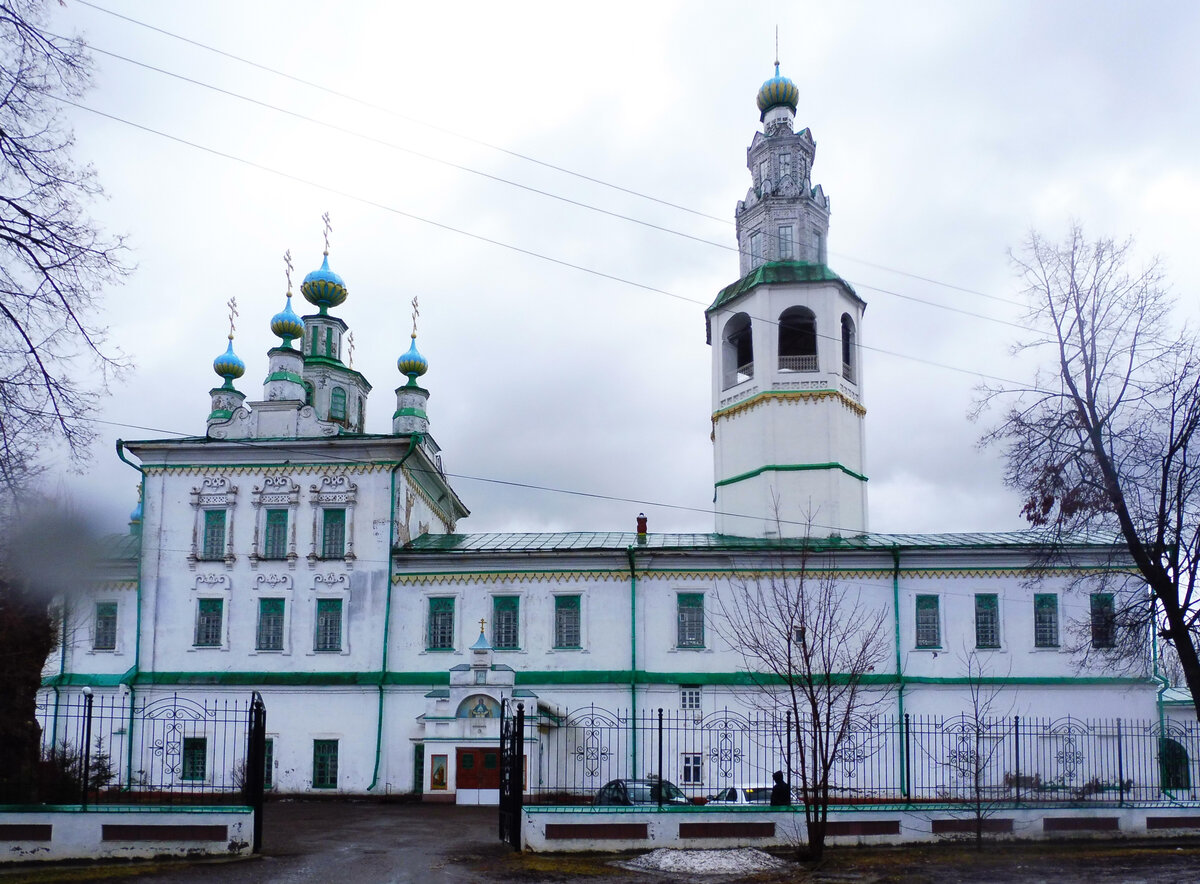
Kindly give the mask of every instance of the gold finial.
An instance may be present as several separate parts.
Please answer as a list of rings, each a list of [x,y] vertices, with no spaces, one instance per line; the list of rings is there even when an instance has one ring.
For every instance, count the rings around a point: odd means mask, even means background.
[[[236,303],[236,297],[231,297],[227,303],[229,310],[229,316],[230,330],[227,338],[232,341],[234,337],[235,325],[235,317],[239,316]]]
[[[353,332],[349,331],[347,334],[348,362],[348,367],[353,368],[353,363],[354,343]]]
[[[290,299],[292,293],[292,278],[293,264],[290,249],[285,251],[284,258],[286,278],[287,280],[287,294]]]
[[[322,216],[325,246],[324,253],[327,256],[329,252],[329,238],[332,227],[331,226],[331,221],[329,212],[325,212]]]
[[[485,626],[486,620],[482,617],[479,622],[480,624],[481,634],[485,632]]]
[[[411,336],[414,340],[417,336],[417,322],[419,315],[419,311],[418,296],[414,296],[411,303],[412,307],[412,331]]]
[[[776,25],[775,32],[775,61],[776,77],[779,73],[779,30],[778,25]]]

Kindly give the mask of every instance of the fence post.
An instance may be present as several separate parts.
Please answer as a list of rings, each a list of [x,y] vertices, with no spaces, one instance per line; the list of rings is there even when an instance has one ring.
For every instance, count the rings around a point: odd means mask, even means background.
[[[1123,758],[1123,747],[1122,726],[1121,719],[1118,717],[1116,721],[1117,729],[1118,781],[1119,789],[1119,803],[1123,806],[1125,799],[1125,784]]]
[[[903,722],[904,732],[904,777],[902,785],[902,793],[905,798],[911,798],[911,740],[910,717],[910,713],[905,713]]]
[[[256,690],[252,695],[249,713],[246,768],[245,796],[253,811],[253,841],[252,848],[254,853],[261,853],[262,841],[265,781],[265,750],[266,720],[265,705],[260,694]]]
[[[791,742],[792,734],[792,726],[791,721],[792,709],[787,709],[785,715],[786,719],[785,734],[785,743],[787,774],[787,781],[790,789],[792,781],[792,746]],[[789,804],[791,799],[789,796]]]
[[[1014,736],[1015,796],[1015,801],[1020,803],[1021,787],[1021,770],[1020,737],[1019,716],[1014,716],[1013,730]]]
[[[88,806],[90,763],[90,749],[92,725],[93,703],[94,698],[91,686],[86,686],[82,689],[85,711],[85,733],[82,750],[83,754],[82,777],[82,794],[81,809],[86,810]]]
[[[661,810],[663,803],[663,783],[665,780],[663,766],[663,708],[658,706],[657,715],[658,747],[658,773],[659,777],[658,796],[658,806]]]

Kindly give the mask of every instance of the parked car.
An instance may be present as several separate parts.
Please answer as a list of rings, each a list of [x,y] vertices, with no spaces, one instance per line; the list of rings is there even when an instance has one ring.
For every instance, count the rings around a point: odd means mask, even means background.
[[[592,804],[599,806],[619,806],[658,805],[661,792],[663,805],[685,805],[691,803],[685,794],[674,784],[669,781],[654,779],[619,779],[611,781],[600,788],[596,794]]]
[[[732,786],[721,790],[707,800],[709,804],[728,805],[770,805],[772,787],[768,785],[754,785],[752,786]]]

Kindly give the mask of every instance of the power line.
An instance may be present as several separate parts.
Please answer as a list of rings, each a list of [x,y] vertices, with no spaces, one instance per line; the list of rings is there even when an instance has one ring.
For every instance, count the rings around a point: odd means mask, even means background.
[[[127,22],[324,93],[516,158],[629,195],[729,226],[729,220],[582,173],[424,120],[400,113],[394,109],[280,70],[89,2],[85,0],[77,0],[80,4]],[[835,251],[830,251],[834,256],[877,269],[1013,306],[1023,306],[1020,302],[902,270]],[[725,245],[608,211],[465,167],[455,166],[466,171],[610,215],[722,248],[737,250]],[[308,118],[211,85],[103,50],[95,49],[104,54],[183,80],[308,120]],[[420,156],[427,156],[406,148],[394,146]],[[776,238],[776,234],[766,231],[767,237]],[[446,162],[432,157],[425,157],[435,162]],[[933,306],[943,306],[935,303],[922,301]],[[978,315],[987,321],[992,318]]]

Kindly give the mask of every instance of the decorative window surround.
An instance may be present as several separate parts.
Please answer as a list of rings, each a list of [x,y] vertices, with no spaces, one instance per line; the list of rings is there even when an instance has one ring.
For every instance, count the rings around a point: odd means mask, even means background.
[[[266,597],[282,599],[284,603],[283,614],[283,648],[279,650],[266,650],[257,647],[257,621],[256,619],[255,642],[247,652],[251,657],[260,653],[271,655],[289,656],[292,652],[292,621],[295,604],[293,596],[294,580],[290,574],[260,574],[255,577],[251,590],[254,594],[250,600],[258,617],[260,599]]]
[[[187,558],[191,569],[195,570],[199,562],[207,560],[202,556],[202,548],[205,519],[205,511],[221,509],[225,511],[225,552],[224,561],[227,568],[232,568],[236,558],[233,551],[234,517],[238,487],[230,483],[228,478],[221,476],[206,476],[200,485],[191,490],[191,505],[194,511],[194,523],[190,553]]]
[[[323,476],[320,483],[310,485],[310,500],[313,510],[312,533],[312,542],[308,557],[309,567],[315,569],[320,561],[326,561],[320,555],[323,542],[324,510],[328,508],[345,509],[345,533],[344,556],[341,560],[347,569],[351,569],[356,557],[354,551],[354,513],[358,486],[345,475]]]
[[[251,500],[255,515],[253,546],[249,559],[252,569],[256,569],[260,560],[275,561],[266,557],[266,514],[268,509],[286,509],[288,516],[288,535],[286,559],[290,568],[295,568],[298,559],[297,548],[297,516],[301,487],[286,475],[273,476],[267,475],[261,485],[255,485],[251,493]]]
[[[189,652],[215,651],[219,650],[228,651],[230,647],[230,632],[232,585],[229,575],[220,573],[205,573],[196,575],[193,591],[195,595],[192,602],[193,612],[192,622],[193,630],[188,649]],[[194,643],[197,636],[196,627],[199,622],[202,601],[217,600],[221,602],[219,638],[218,643],[198,645]]]
[[[350,655],[350,643],[349,621],[350,613],[350,582],[348,574],[332,572],[315,574],[311,595],[305,604],[309,626],[307,643],[305,652],[307,656],[315,656]],[[326,650],[318,650],[316,641],[318,626],[318,611],[321,601],[337,600],[341,602],[340,618],[340,648]]]

